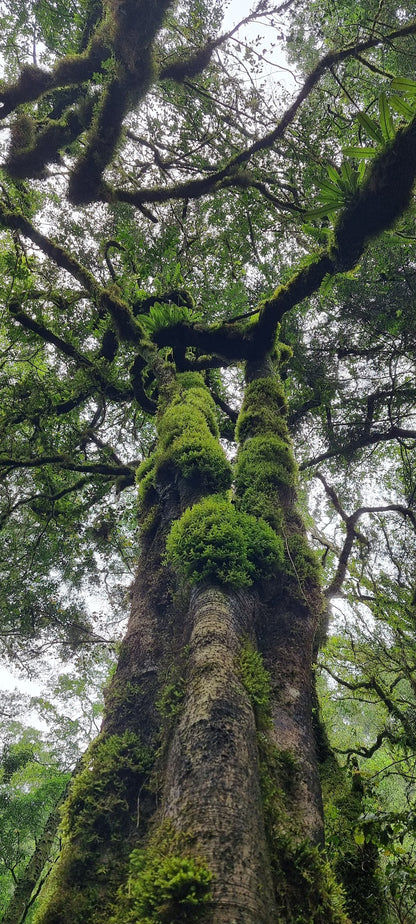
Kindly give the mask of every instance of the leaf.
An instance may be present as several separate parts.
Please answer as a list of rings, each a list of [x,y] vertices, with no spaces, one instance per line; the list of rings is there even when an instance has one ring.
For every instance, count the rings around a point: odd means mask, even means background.
[[[357,174],[351,165],[348,161],[344,161],[341,166],[341,187],[345,192],[350,194],[355,192],[357,188]]]
[[[327,172],[330,179],[334,184],[338,186],[339,184],[339,174],[337,169],[331,165],[327,165]]]
[[[360,124],[371,138],[379,144],[383,144],[384,140],[383,135],[380,128],[375,121],[368,116],[365,112],[360,112],[357,117]]]
[[[400,96],[396,95],[392,95],[389,99],[390,106],[399,114],[410,120],[414,115],[416,110],[415,101],[413,105],[406,102]]]
[[[386,141],[392,140],[396,134],[391,114],[387,100],[386,94],[382,92],[379,99],[379,104],[380,124],[381,130]]]
[[[305,216],[310,219],[318,218],[328,216],[334,212],[338,211],[342,206],[343,203],[333,202],[332,205],[329,203],[324,206],[318,206],[307,211]]]
[[[366,159],[374,157],[378,153],[376,148],[366,147],[349,146],[343,149],[343,155],[357,159]]]
[[[409,96],[416,96],[416,81],[409,78],[403,77],[395,77],[391,83],[391,89],[401,92]]]

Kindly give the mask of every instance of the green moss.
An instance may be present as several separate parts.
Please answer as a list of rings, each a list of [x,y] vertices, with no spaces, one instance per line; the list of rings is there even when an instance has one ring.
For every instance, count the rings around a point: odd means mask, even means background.
[[[272,863],[272,871],[279,920],[289,924],[350,924],[344,908],[344,894],[325,855],[318,847],[301,838],[292,812],[288,811],[298,782],[298,762],[292,751],[279,749],[270,738],[267,731],[258,735],[260,766],[260,782],[266,831]]]
[[[219,492],[228,489],[231,485],[232,474],[230,465],[218,441],[210,433],[199,432],[196,428],[187,430],[173,440],[168,451],[159,453],[156,463],[156,477],[163,478],[164,472],[174,466],[180,473],[182,477],[190,481],[198,481],[199,486],[209,491]]]
[[[69,795],[64,807],[62,824],[63,846],[60,858],[49,881],[45,897],[36,919],[37,924],[99,924],[107,919],[110,905],[123,878],[129,854],[129,838],[136,830],[137,794],[153,763],[153,751],[142,746],[138,737],[129,731],[123,735],[99,736],[86,753],[83,770],[73,779]]]
[[[275,435],[253,437],[243,446],[238,455],[236,470],[236,493],[243,493],[246,488],[254,483],[260,487],[266,484],[278,489],[281,484],[291,487],[296,485],[297,468],[293,455],[291,447],[286,441]]]
[[[141,466],[138,468],[137,477],[140,481],[138,493],[138,505],[140,513],[147,511],[150,507],[154,506],[158,499],[155,483],[155,459],[152,457],[152,467],[142,477],[140,472]]]
[[[288,563],[288,574],[294,577],[301,589],[308,588],[312,585],[316,585],[320,586],[322,574],[321,566],[318,558],[314,551],[310,548],[307,539],[304,535],[298,533],[286,538],[286,547]]]
[[[268,524],[261,520],[239,511],[221,495],[204,500],[185,511],[181,519],[173,524],[167,542],[167,558],[178,571],[180,575],[192,584],[209,581],[237,588],[251,585],[255,579],[267,579],[277,572],[282,562],[282,543]]]
[[[210,899],[210,888],[213,876],[203,861],[191,856],[161,856],[152,851],[134,850],[130,857],[130,868],[127,889],[120,895],[118,912],[110,920],[110,924],[168,924],[180,924],[199,921],[206,908],[206,904]]]
[[[275,848],[275,871],[276,893],[278,909],[284,917],[285,924],[352,924],[345,911],[344,894],[335,877],[330,865],[319,848],[306,841],[294,843],[292,837],[281,837],[276,839]]]
[[[293,503],[293,495],[297,479],[297,469],[290,445],[287,441],[275,435],[253,437],[245,442],[238,452],[235,480],[236,503],[239,509],[264,518],[280,535],[283,531],[284,516],[283,508],[287,506],[287,502]]]
[[[277,344],[277,348],[279,365],[282,366],[289,362],[293,355],[293,351],[291,347],[287,344],[280,341]]]
[[[243,443],[250,436],[264,435],[267,430],[284,437],[288,435],[287,426],[283,416],[287,413],[287,403],[281,380],[277,377],[257,378],[247,386],[241,411],[236,428],[236,440]]]
[[[272,488],[258,489],[256,485],[252,485],[244,491],[242,496],[236,496],[236,505],[239,510],[249,513],[257,517],[262,517],[279,536],[283,533],[284,521],[283,511],[277,501],[276,490]]]
[[[179,383],[182,388],[187,389],[193,388],[202,389],[206,390],[205,382],[201,373],[190,371],[185,372],[177,374],[177,379]]]
[[[179,376],[180,390],[173,393],[170,402],[159,415],[158,428],[159,441],[157,451],[139,466],[137,477],[140,483],[139,492],[139,505],[143,512],[158,501],[157,483],[170,477],[173,469],[186,480],[198,482],[198,487],[216,493],[228,489],[231,485],[232,474],[231,467],[218,441],[219,432],[215,405],[200,375],[190,373]]]
[[[261,654],[257,651],[248,639],[243,644],[238,655],[236,662],[237,671],[244,686],[250,698],[256,718],[256,723],[258,728],[264,728],[271,724],[270,698],[271,686],[271,679],[269,673],[264,666]]]
[[[139,682],[132,679],[127,681],[119,676],[116,671],[108,687],[104,692],[106,709],[107,713],[111,713],[114,718],[116,714],[118,726],[125,727],[125,723],[136,710],[139,702],[144,693],[143,685]]]
[[[138,467],[136,474],[136,478],[139,484],[146,475],[153,471],[154,467],[154,459],[153,455],[151,455],[143,460]]]
[[[62,827],[63,833],[89,848],[101,841],[107,843],[124,838],[130,817],[132,796],[135,792],[140,773],[149,769],[154,756],[151,750],[142,746],[137,735],[127,731],[123,735],[99,736],[87,751],[84,770],[74,778],[64,812]]]
[[[162,688],[156,702],[156,707],[162,718],[170,722],[175,719],[181,711],[185,693],[185,682],[183,677],[180,677],[175,680],[168,681]]]
[[[140,521],[140,537],[149,539],[155,531],[160,521],[160,509],[158,504],[153,504],[147,511],[145,515],[141,516]],[[150,497],[149,493],[148,497]]]
[[[284,416],[286,404],[282,385],[277,375],[256,379],[247,386],[243,404],[236,428],[236,436],[241,441],[236,464],[235,481],[236,503],[239,509],[264,518],[280,535],[284,528],[284,512],[287,507],[293,506],[297,475],[297,469],[294,459],[287,427]]]
[[[113,914],[108,924],[193,924],[201,919],[211,898],[210,888],[213,876],[203,859],[195,856],[190,850],[194,839],[191,832],[177,832],[169,820],[165,820],[154,832],[146,849],[134,849],[130,855],[127,882],[119,890]]]
[[[211,398],[207,389],[200,387],[194,387],[175,396],[161,418],[158,429],[159,435],[165,447],[185,429],[190,429],[201,424],[209,430],[214,437],[218,438],[219,433],[215,405]]]
[[[237,441],[244,443],[244,441],[253,436],[262,435],[267,431],[271,431],[278,434],[283,437],[287,436],[287,425],[284,417],[276,417],[274,410],[271,408],[258,406],[260,407],[251,407],[246,410],[242,409],[238,419],[235,434]]]

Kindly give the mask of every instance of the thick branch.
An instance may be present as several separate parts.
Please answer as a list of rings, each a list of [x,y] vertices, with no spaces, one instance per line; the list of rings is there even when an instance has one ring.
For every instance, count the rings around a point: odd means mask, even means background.
[[[156,187],[134,191],[115,189],[106,184],[102,185],[102,201],[122,201],[135,205],[141,205],[145,203],[160,203],[175,199],[199,198],[218,189],[224,180],[229,180],[238,169],[247,164],[255,154],[272,148],[284,135],[287,129],[293,122],[300,108],[327,70],[346,60],[381,44],[388,43],[399,37],[416,34],[416,21],[414,20],[402,29],[395,30],[383,37],[373,37],[365,41],[351,45],[340,51],[332,51],[325,55],[307,78],[293,103],[286,111],[279,123],[273,130],[229,160],[225,166],[219,168],[203,178],[188,181],[168,187]]]
[[[19,211],[10,211],[0,202],[0,220],[3,225],[11,230],[17,230],[32,241],[42,252],[58,266],[70,274],[87,291],[90,296],[113,320],[120,338],[138,345],[143,336],[143,331],[140,325],[134,319],[127,305],[122,300],[99,285],[94,277],[72,254],[59,244],[37,230],[29,220]]]
[[[116,478],[122,477],[127,479],[129,484],[134,484],[135,476],[135,471],[139,462],[132,463],[129,465],[112,465],[102,462],[75,462],[69,459],[67,455],[57,453],[53,455],[22,458],[21,459],[0,455],[0,468],[11,470],[17,469],[41,467],[45,465],[58,465],[63,470],[88,473],[108,476]]]

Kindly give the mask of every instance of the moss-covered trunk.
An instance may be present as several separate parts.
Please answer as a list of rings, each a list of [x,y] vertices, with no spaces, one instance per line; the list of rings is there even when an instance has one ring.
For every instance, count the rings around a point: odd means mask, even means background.
[[[44,924],[179,924],[203,919],[213,924],[345,923],[341,900],[317,844],[322,843],[322,812],[311,717],[312,644],[320,610],[319,575],[296,505],[296,471],[285,421],[285,398],[273,365],[250,379],[236,433],[240,446],[234,473],[219,443],[215,407],[200,375],[183,374],[169,390],[159,411],[157,451],[140,470],[141,556],[132,595],[132,612],[118,667],[108,692],[102,733],[86,757],[84,770],[75,782],[65,812],[63,855],[38,920]]]
[[[252,634],[254,609],[252,596],[248,592],[226,593],[212,585],[194,590],[187,615],[187,638],[189,637],[186,692],[182,710],[169,750],[164,783],[161,818],[172,820],[175,830],[191,832],[194,849],[203,856],[214,877],[212,884],[212,901],[207,919],[218,924],[234,921],[239,924],[261,924],[276,920],[269,851],[266,838],[261,796],[256,725],[253,709],[240,667],[241,640]]]

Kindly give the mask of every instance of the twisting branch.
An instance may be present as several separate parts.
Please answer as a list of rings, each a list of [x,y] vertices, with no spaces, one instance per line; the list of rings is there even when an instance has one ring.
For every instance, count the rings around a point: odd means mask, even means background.
[[[348,59],[371,49],[400,37],[416,34],[416,19],[406,26],[389,33],[383,37],[374,37],[341,50],[328,52],[316,66],[307,78],[291,106],[286,111],[275,128],[230,159],[226,165],[197,180],[190,180],[168,187],[156,187],[134,191],[116,189],[105,183],[101,185],[101,197],[103,201],[123,201],[137,206],[146,203],[162,203],[172,199],[197,198],[216,191],[224,180],[229,180],[258,153],[271,149],[284,135],[287,129],[293,122],[300,108],[323,76],[328,70]]]
[[[364,746],[358,747],[353,747],[344,749],[334,746],[333,748],[334,752],[348,756],[357,755],[366,758],[370,758],[382,745],[386,739],[393,743],[396,743],[397,739],[386,727],[378,734],[374,743],[368,748]]]
[[[390,512],[397,513],[404,518],[408,518],[416,532],[416,517],[413,511],[404,505],[396,504],[365,506],[360,507],[350,515],[346,513],[333,487],[329,485],[322,473],[318,471],[314,474],[321,482],[335,509],[345,524],[346,530],[346,536],[341,550],[338,554],[339,558],[338,565],[334,577],[324,592],[325,596],[329,599],[340,594],[346,576],[349,560],[355,539],[368,545],[367,538],[356,529],[357,522],[363,515],[368,514],[386,513]]]
[[[386,431],[374,431],[368,435],[362,435],[344,444],[333,447],[303,462],[299,467],[301,471],[315,466],[326,460],[340,456],[348,456],[358,450],[381,443],[395,440],[399,441],[408,440],[416,440],[416,429],[408,429],[394,425]]]

